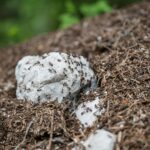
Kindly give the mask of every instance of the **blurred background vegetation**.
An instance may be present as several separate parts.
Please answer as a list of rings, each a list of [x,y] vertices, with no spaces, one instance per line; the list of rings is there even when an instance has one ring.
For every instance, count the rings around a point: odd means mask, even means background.
[[[79,22],[82,19],[86,17],[97,15],[107,12],[109,12],[116,8],[119,8],[134,2],[141,1],[139,0],[0,0],[0,46],[4,46],[12,44],[18,42],[23,41],[33,36],[40,34],[45,33],[59,29],[63,29],[68,27]]]

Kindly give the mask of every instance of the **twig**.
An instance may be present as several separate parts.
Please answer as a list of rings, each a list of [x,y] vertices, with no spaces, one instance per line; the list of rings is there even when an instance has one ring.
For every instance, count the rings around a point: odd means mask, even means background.
[[[107,106],[106,111],[107,109],[106,113],[107,111],[107,116],[109,116],[110,103],[109,99],[107,102]]]
[[[21,143],[20,143],[16,146],[15,150],[19,150],[18,149],[25,141],[30,128],[33,123],[33,119],[32,122],[31,120],[27,127],[25,133],[24,137]]]
[[[53,131],[54,117],[54,110],[52,110],[51,124],[50,135],[48,147],[48,150],[51,150],[52,141],[53,135]]]

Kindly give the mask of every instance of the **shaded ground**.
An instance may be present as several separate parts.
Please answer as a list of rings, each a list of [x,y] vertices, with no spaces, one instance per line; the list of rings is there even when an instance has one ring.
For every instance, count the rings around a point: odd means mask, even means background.
[[[96,124],[98,128],[104,128],[117,135],[117,140],[116,149],[133,149],[146,150],[150,149],[150,2],[146,1],[112,13],[85,20],[78,25],[74,26],[67,30],[35,38],[25,43],[12,47],[0,50],[0,135],[0,141],[1,149],[12,149],[18,147],[20,150],[22,146],[26,149],[35,149],[39,148],[43,149],[50,148],[67,149],[71,146],[75,137],[80,139],[87,135],[90,129],[83,136],[78,130],[79,123],[72,114],[68,111],[69,104],[65,103],[60,105],[52,103],[45,103],[41,105],[33,105],[29,103],[16,100],[15,95],[15,91],[16,83],[14,74],[14,70],[17,62],[23,56],[31,54],[42,54],[45,52],[55,51],[68,52],[80,54],[88,58],[99,79],[99,86],[96,91],[100,94],[105,103],[106,112],[101,116]],[[79,101],[93,99],[95,94],[91,92],[91,95],[87,97],[83,94]]]

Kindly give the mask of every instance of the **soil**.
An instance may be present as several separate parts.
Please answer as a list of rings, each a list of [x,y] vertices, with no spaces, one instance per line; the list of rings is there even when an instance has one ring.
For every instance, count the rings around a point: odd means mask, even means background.
[[[146,150],[150,149],[150,1],[143,1],[142,2],[111,13],[86,19],[79,24],[65,30],[40,36],[20,44],[5,48],[1,48],[0,53],[0,137],[1,150],[24,149],[70,149],[73,145],[75,139],[82,139],[86,137],[90,131],[96,128],[103,128],[117,135],[116,150],[142,150]],[[43,54],[43,53],[52,51],[66,52],[85,56],[90,62],[99,79],[97,91],[103,100],[106,111],[97,121],[95,127],[89,128],[84,134],[79,132],[79,123],[69,110],[70,104],[66,102],[59,104],[56,102],[50,102],[35,105],[29,102],[20,101],[16,99],[15,90],[16,92],[15,68],[16,64],[21,57],[28,55]],[[79,98],[79,102],[93,99],[95,92],[91,92],[89,97],[81,93]]]

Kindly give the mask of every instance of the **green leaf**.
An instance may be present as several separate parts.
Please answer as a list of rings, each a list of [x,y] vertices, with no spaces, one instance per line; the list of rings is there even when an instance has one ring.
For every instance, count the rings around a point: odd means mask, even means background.
[[[106,12],[110,12],[112,9],[108,2],[105,0],[100,1],[102,0],[98,0],[96,3],[92,4],[85,4],[81,5],[80,10],[83,15],[87,17],[88,16],[94,16],[98,14],[100,14]]]
[[[77,17],[67,13],[60,16],[60,20],[61,24],[60,22],[60,28],[62,28],[63,29],[68,27],[79,22],[79,19]]]

